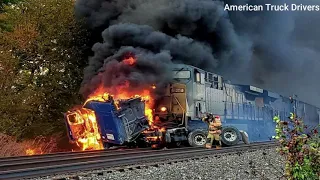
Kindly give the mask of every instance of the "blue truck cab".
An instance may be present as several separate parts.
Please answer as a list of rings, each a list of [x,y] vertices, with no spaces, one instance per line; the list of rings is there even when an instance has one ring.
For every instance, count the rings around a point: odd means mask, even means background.
[[[144,114],[144,102],[139,98],[131,98],[133,99],[121,100],[119,102],[118,109],[112,100],[103,102],[94,100],[86,102],[81,109],[82,111],[85,110],[93,112],[96,120],[96,126],[98,129],[100,137],[99,137],[105,146],[116,145],[123,145],[132,141],[138,136],[145,130],[149,128],[148,122],[146,117]],[[69,138],[71,142],[76,142],[80,138],[82,138],[83,134],[82,132],[86,130],[92,131],[91,127],[90,120],[85,117],[88,114],[79,114],[79,109],[75,109],[77,110],[66,112],[65,117],[68,133]],[[83,121],[79,122],[76,116],[82,116]]]

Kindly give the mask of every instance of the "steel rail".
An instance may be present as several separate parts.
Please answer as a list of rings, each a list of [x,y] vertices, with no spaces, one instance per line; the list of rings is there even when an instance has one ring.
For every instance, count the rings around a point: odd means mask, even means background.
[[[2,166],[5,170],[0,172],[0,179],[14,179],[36,177],[50,175],[57,173],[70,173],[80,171],[96,169],[101,168],[109,168],[117,166],[131,165],[143,162],[155,162],[175,159],[197,157],[222,153],[228,153],[237,151],[241,151],[257,149],[268,147],[275,146],[275,142],[262,142],[246,145],[241,145],[230,147],[226,147],[218,150],[214,149],[194,148],[182,148],[163,150],[149,150],[136,152],[130,151],[130,153],[117,153],[109,155],[102,155],[82,157],[70,157],[68,160],[65,156],[64,159],[54,158],[43,159],[39,161],[34,161],[30,163],[26,162],[16,162],[12,164],[7,164],[8,167]]]
[[[128,154],[132,153],[134,154],[148,151],[152,152],[156,151],[151,149],[153,148],[136,148],[134,149],[116,149],[98,150],[82,151],[68,152],[64,152],[45,154],[37,155],[21,156],[17,156],[0,158],[0,170],[1,172],[1,168],[5,166],[4,164],[10,164],[21,163],[25,163],[26,161],[31,162],[40,160],[47,160],[53,158],[70,158],[74,157],[76,158],[83,157],[100,155],[105,154],[109,156],[111,155],[122,154]],[[184,147],[184,149],[194,149],[194,147]],[[170,148],[170,150],[177,149],[182,149],[178,147],[174,147],[176,148]]]
[[[37,155],[25,156],[18,156],[6,158],[0,158],[0,171],[2,166],[5,166],[2,164],[10,163],[14,164],[15,162],[20,163],[24,161],[33,162],[31,161],[45,160],[55,158],[62,158],[66,157],[71,158],[75,157],[90,156],[98,155],[107,153],[109,155],[119,154],[128,153],[133,153],[142,152],[150,150],[151,149],[129,149],[127,150],[103,150],[89,151],[73,152],[50,154]]]
[[[162,152],[158,150],[151,150],[145,149],[147,150],[142,150],[114,151],[107,151],[109,150],[101,151],[92,151],[88,153],[74,153],[76,154],[69,153],[61,155],[57,155],[53,154],[50,156],[42,156],[44,157],[39,156],[35,158],[25,158],[15,159],[12,161],[6,161],[1,163],[0,166],[0,173],[3,171],[10,170],[19,169],[30,166],[39,166],[43,167],[52,165],[53,164],[57,165],[59,164],[63,164],[73,162],[82,162],[92,160],[98,160],[103,158],[114,157],[129,156],[133,156],[137,154],[152,153]],[[167,152],[170,151],[185,151],[189,150],[198,149],[199,148],[189,147],[187,148],[178,148],[168,149]]]
[[[126,148],[117,148],[117,149],[97,150],[78,151],[70,152],[66,152],[52,153],[44,154],[30,155],[20,156],[4,157],[0,158],[0,168],[3,163],[5,163],[27,161],[32,161],[44,159],[53,158],[53,157],[58,158],[65,157],[69,157],[74,156],[72,157],[83,156],[92,155],[104,153],[108,153],[109,155],[121,153],[133,153],[149,151],[153,151],[152,148],[136,148],[132,149]],[[178,147],[176,148],[169,148],[172,149],[181,149]],[[185,149],[188,148],[195,148],[193,147],[184,147]]]
[[[28,155],[22,156],[18,156],[6,157],[0,158],[0,163],[8,162],[25,160],[36,159],[42,159],[50,157],[54,157],[71,156],[75,156],[83,154],[94,154],[103,152],[107,151],[110,153],[116,153],[125,151],[127,152],[131,151],[135,151],[139,150],[143,151],[147,149],[149,148],[147,148],[127,149],[125,148],[121,149],[117,148],[119,149],[98,150],[92,150],[68,152],[50,153],[46,154]]]

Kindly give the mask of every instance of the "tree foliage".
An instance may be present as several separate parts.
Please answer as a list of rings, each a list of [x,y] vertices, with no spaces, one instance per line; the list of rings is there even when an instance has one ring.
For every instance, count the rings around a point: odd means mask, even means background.
[[[4,6],[7,5],[18,3],[18,2],[22,0],[0,0],[0,12],[3,12],[4,10]]]
[[[285,175],[288,179],[293,180],[315,180],[319,178],[320,174],[320,140],[317,128],[314,129],[310,132],[306,134],[308,127],[304,125],[302,119],[298,118],[295,114],[291,113],[291,116],[288,121],[281,121],[278,115],[274,117],[274,121],[277,123],[276,128],[276,135],[274,138],[279,142],[280,146],[277,151],[286,158]]]
[[[84,50],[88,48],[86,44],[87,40],[87,33],[75,19],[74,14],[74,0],[26,0],[13,6],[5,6],[6,13],[1,14],[3,20],[12,28],[0,31],[0,76],[3,77],[0,81],[0,131],[23,138],[50,134],[64,130],[63,113],[75,103],[79,100],[78,90],[81,82],[82,74],[82,70],[86,63],[86,56],[83,55]]]
[[[10,27],[7,23],[4,18],[4,13],[6,12],[5,9],[6,9],[5,7],[9,5],[13,5],[21,1],[22,0],[0,0],[0,14],[1,12],[0,17],[0,30],[8,30]]]

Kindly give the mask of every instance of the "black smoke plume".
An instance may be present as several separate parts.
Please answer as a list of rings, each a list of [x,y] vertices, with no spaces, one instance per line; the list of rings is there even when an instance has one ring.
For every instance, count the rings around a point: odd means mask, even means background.
[[[224,3],[235,4],[281,4],[285,2],[289,5],[293,3],[319,5],[320,1],[312,0],[301,1],[271,0],[263,0],[259,1],[249,0],[227,0],[223,1],[205,0],[81,0],[76,1],[76,10],[78,17],[85,18],[88,26],[98,37],[102,34],[103,40],[97,40],[98,43],[93,46],[94,56],[89,59],[89,64],[85,71],[82,92],[85,96],[92,91],[98,82],[108,86],[119,83],[125,79],[130,81],[138,87],[144,83],[162,83],[171,78],[166,75],[171,62],[180,62],[196,66],[200,68],[218,73],[237,83],[251,84],[286,95],[297,94],[300,99],[319,106],[320,93],[318,90],[320,86],[316,81],[320,74],[319,67],[319,49],[317,32],[320,22],[316,12],[269,12],[265,10],[260,12],[230,12],[224,11]],[[118,64],[121,60],[122,56],[130,51],[137,56],[137,67],[130,70],[120,68]],[[114,65],[119,69],[115,73]],[[126,70],[126,74],[119,71]]]
[[[131,24],[126,23],[113,25],[106,29],[102,34],[104,43],[98,43],[94,45],[95,56],[90,59],[89,65],[85,70],[84,82],[85,86],[81,90],[83,94],[88,95],[102,85],[107,88],[117,87],[125,82],[129,82],[132,89],[139,89],[144,86],[148,85],[155,84],[159,87],[163,87],[170,79],[170,66],[172,60],[184,62],[198,66],[214,66],[216,61],[213,56],[211,49],[203,44],[195,41],[189,38],[178,35],[174,38],[158,31],[154,31],[150,26]],[[135,65],[131,66],[121,62],[128,54],[132,54],[137,61]],[[194,62],[194,59],[199,60]]]

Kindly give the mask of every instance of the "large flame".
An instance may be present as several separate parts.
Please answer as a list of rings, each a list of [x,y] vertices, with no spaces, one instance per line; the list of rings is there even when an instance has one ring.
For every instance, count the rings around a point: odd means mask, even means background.
[[[77,145],[82,148],[82,150],[92,149],[96,150],[103,149],[103,145],[101,141],[101,138],[97,124],[96,117],[94,111],[91,110],[86,108],[80,108],[70,114],[69,113],[69,117],[73,117],[71,123],[71,119],[68,118],[69,123],[72,131],[79,137],[77,141]]]
[[[102,85],[98,88],[89,96],[84,104],[85,104],[89,101],[95,100],[96,101],[107,101],[111,95],[116,105],[119,105],[119,100],[128,99],[135,97],[140,97],[145,103],[145,114],[151,127],[153,123],[152,107],[153,107],[154,100],[151,96],[152,89],[156,89],[154,85],[146,86],[146,88],[138,91],[140,92],[133,92],[131,88],[129,82],[124,82],[124,84],[116,87],[112,87],[113,90],[106,88]],[[91,149],[96,150],[103,149],[103,146],[96,119],[95,114],[93,111],[82,107],[75,112],[76,122],[70,123],[69,121],[72,131],[79,133],[81,138],[78,139],[77,144],[84,150]],[[136,61],[133,57],[129,57],[120,62],[126,65],[131,66],[135,65]],[[114,91],[115,88],[117,93],[110,93]]]

